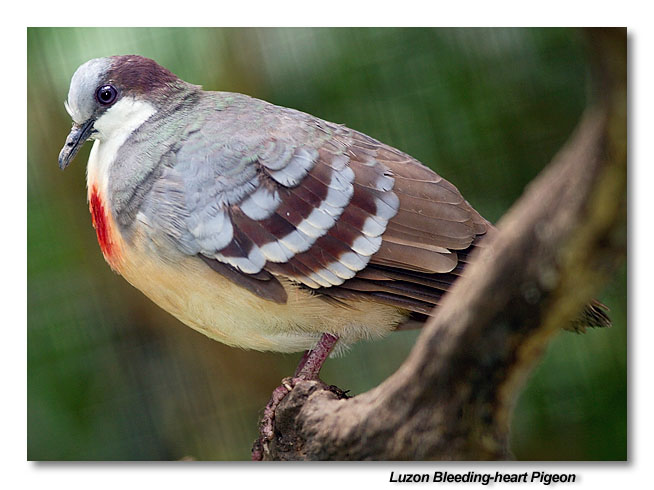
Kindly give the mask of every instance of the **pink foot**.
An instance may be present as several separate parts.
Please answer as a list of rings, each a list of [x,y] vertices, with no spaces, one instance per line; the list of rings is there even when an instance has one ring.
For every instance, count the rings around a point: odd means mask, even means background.
[[[292,378],[284,378],[281,385],[276,388],[273,392],[271,398],[265,408],[260,424],[260,437],[254,444],[252,451],[252,460],[259,461],[263,459],[264,452],[267,451],[267,447],[274,435],[274,417],[276,408],[280,403],[293,388],[298,380],[319,380],[319,375],[322,365],[329,355],[339,338],[333,334],[324,333],[314,348],[305,352]]]

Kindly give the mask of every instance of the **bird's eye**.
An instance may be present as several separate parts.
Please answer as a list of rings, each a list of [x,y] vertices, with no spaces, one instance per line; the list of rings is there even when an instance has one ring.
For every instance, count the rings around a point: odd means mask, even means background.
[[[111,85],[106,85],[99,87],[96,93],[96,97],[99,103],[106,106],[112,104],[116,99],[118,94],[116,89]]]

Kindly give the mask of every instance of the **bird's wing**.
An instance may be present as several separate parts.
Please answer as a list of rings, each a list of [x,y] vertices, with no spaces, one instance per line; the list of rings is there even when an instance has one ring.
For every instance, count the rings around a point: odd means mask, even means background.
[[[283,302],[286,296],[274,276],[282,276],[333,297],[375,297],[371,291],[403,301],[403,295],[386,292],[389,282],[416,276],[452,273],[459,262],[456,250],[468,250],[477,235],[485,233],[488,223],[472,209],[454,186],[407,155],[362,134],[300,113],[286,114],[272,125],[263,118],[261,131],[239,131],[237,118],[232,122],[230,135],[220,140],[210,136],[216,132],[198,131],[190,135],[183,147],[176,152],[174,164],[167,166],[152,191],[171,209],[160,209],[156,216],[181,251],[220,263],[214,268],[234,282],[267,299]]]
[[[337,299],[367,299],[399,307],[419,313],[429,313],[461,273],[470,253],[480,243],[478,238],[494,228],[472,208],[453,185],[408,155],[357,132],[338,127],[335,138],[344,148],[348,166],[354,175],[352,196],[333,227],[308,250],[283,263],[268,264],[266,268],[315,288],[307,278],[319,284],[318,293]],[[354,251],[362,263],[350,268],[347,276],[339,275],[342,265],[350,265],[345,261]],[[364,250],[356,248],[362,243],[369,247]]]

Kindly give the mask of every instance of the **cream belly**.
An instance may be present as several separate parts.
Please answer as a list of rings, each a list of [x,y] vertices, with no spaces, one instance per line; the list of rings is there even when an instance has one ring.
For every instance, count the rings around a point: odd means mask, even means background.
[[[123,239],[96,182],[89,181],[91,213],[102,251],[110,266],[155,303],[187,325],[211,338],[232,346],[265,351],[294,352],[311,348],[325,331],[340,337],[336,352],[361,339],[382,337],[406,319],[406,313],[393,307],[370,302],[354,301],[345,306],[330,303],[288,281],[281,279],[288,295],[287,303],[279,304],[261,298],[228,280],[213,270],[199,258],[178,253],[172,257],[168,249],[165,260],[155,252],[157,248],[148,235],[147,226],[137,218],[129,241]]]
[[[137,233],[131,245],[120,239],[120,263],[113,266],[129,282],[161,307],[192,328],[214,339],[229,345],[248,349],[293,352],[311,348],[325,331],[340,336],[341,348],[362,339],[379,337],[391,332],[407,315],[396,308],[369,302],[352,302],[348,307],[335,305],[287,281],[283,283],[288,293],[288,303],[281,305],[261,298],[222,277],[198,258],[180,254],[178,260],[166,261],[152,256],[152,247],[144,246],[145,236]]]

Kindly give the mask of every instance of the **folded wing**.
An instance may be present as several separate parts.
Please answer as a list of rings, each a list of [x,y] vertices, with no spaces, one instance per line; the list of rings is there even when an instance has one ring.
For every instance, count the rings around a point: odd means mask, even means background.
[[[267,137],[246,139],[236,135],[223,141],[211,141],[201,132],[190,137],[184,148],[176,153],[176,162],[165,170],[153,191],[178,197],[178,207],[166,213],[159,224],[184,253],[201,255],[206,261],[219,263],[215,270],[252,292],[273,301],[284,302],[286,298],[276,278],[285,277],[319,293],[340,300],[367,299],[393,305],[420,313],[428,313],[460,273],[468,253],[491,227],[463,198],[454,186],[409,156],[360,133],[298,113],[281,115],[279,124],[259,133]],[[297,121],[295,129],[288,121]]]

